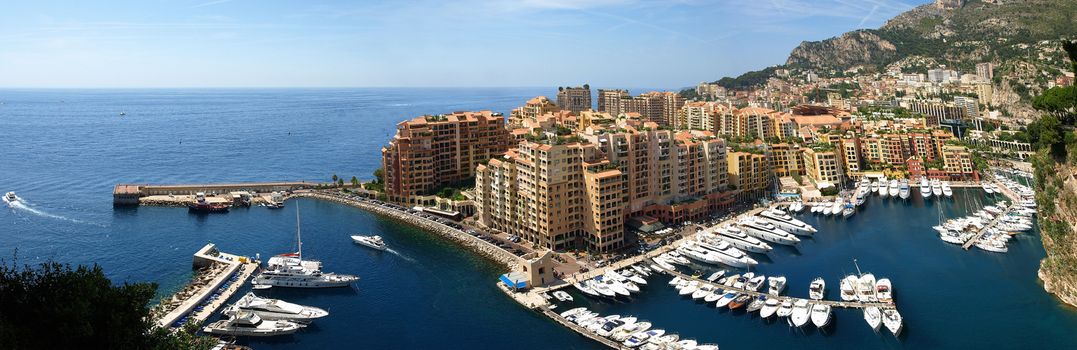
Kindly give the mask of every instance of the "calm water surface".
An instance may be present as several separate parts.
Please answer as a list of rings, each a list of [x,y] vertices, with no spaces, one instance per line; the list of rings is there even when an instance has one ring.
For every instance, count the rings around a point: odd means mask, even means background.
[[[190,215],[185,209],[145,207],[115,210],[111,205],[111,187],[118,182],[175,183],[280,180],[325,181],[331,176],[368,178],[380,161],[380,150],[400,120],[421,114],[487,109],[506,113],[535,95],[553,95],[556,89],[514,88],[504,89],[121,90],[0,90],[0,128],[7,142],[0,150],[0,192],[17,191],[27,205],[0,210],[0,256],[29,263],[53,259],[74,263],[99,263],[117,281],[154,281],[166,292],[180,288],[190,277],[190,254],[209,241],[234,254],[274,254],[291,250],[294,244],[294,204],[303,207],[304,253],[323,261],[326,270],[362,276],[355,290],[298,291],[272,290],[267,295],[327,308],[332,314],[295,336],[250,343],[257,348],[321,348],[342,344],[366,348],[431,348],[468,349],[507,346],[524,349],[595,349],[600,347],[515,304],[493,286],[499,267],[419,230],[345,206],[313,200],[290,201],[288,210],[242,209],[221,215]],[[817,275],[827,279],[832,299],[841,275],[855,270],[852,260],[857,259],[862,269],[893,279],[897,302],[907,324],[901,339],[869,330],[858,311],[835,310],[836,322],[826,331],[796,331],[782,323],[768,323],[740,312],[730,313],[680,298],[661,276],[630,304],[581,301],[605,313],[636,314],[655,323],[658,327],[730,349],[794,347],[875,348],[1075,348],[1077,315],[1044,293],[1034,274],[1044,252],[1036,233],[1014,238],[1008,254],[968,251],[941,242],[930,228],[942,218],[963,214],[988,202],[980,191],[958,192],[954,199],[940,203],[913,198],[908,203],[874,198],[850,221],[801,216],[821,230],[813,240],[760,257],[759,273],[787,275],[791,295],[806,295],[807,284]],[[396,253],[372,251],[351,243],[348,234],[381,234]]]

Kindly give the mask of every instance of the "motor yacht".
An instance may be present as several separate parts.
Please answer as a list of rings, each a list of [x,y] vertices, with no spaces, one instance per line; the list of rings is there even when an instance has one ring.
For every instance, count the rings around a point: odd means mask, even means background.
[[[830,324],[831,318],[831,307],[832,306],[820,303],[816,303],[812,308],[810,317],[813,324],[818,328],[823,328]]]
[[[718,239],[724,240],[734,247],[745,251],[757,253],[767,253],[773,249],[770,245],[754,237],[747,235],[742,229],[735,227],[726,227],[715,230],[715,237]]]
[[[779,307],[775,313],[780,317],[788,317],[792,314],[793,310],[793,303],[790,299],[786,299],[781,302]]]
[[[846,301],[854,301],[858,300],[856,289],[856,286],[858,282],[857,276],[853,275],[848,275],[840,281],[840,296],[841,300]]]
[[[728,306],[737,296],[737,294],[732,292],[728,292],[724,294],[723,294],[721,298],[716,302],[716,307],[721,308]]]
[[[753,218],[749,218],[739,223],[746,233],[760,239],[779,244],[792,245],[799,243],[800,239],[793,235],[777,227],[771,223]]]
[[[299,208],[297,204],[297,252],[277,255],[270,258],[262,272],[253,278],[251,282],[255,289],[265,289],[273,287],[304,288],[324,288],[349,286],[358,280],[358,276],[344,274],[326,273],[321,271],[321,262],[312,260],[303,260],[301,234],[299,216]]]
[[[989,183],[985,182],[981,184],[981,188],[983,189],[986,194],[990,195],[994,193],[995,192],[993,186]]]
[[[616,320],[609,321],[598,329],[597,334],[604,337],[608,337],[615,332],[620,330],[623,327],[630,325],[635,324],[637,320],[635,317],[622,317]]]
[[[899,193],[899,197],[904,200],[909,198],[910,194],[910,186],[907,180],[903,180],[900,182]]]
[[[763,306],[759,312],[760,317],[764,318],[768,318],[776,313],[779,308],[780,304],[779,300],[776,298],[767,298]]]
[[[779,227],[791,233],[803,235],[810,235],[818,231],[814,227],[794,218],[783,211],[776,209],[769,209],[761,212],[759,216],[768,220]]]
[[[616,320],[620,319],[620,315],[614,314],[615,315],[610,315],[603,317],[594,319],[585,327],[589,331],[593,333],[597,333],[600,329],[608,323]]]
[[[771,276],[768,280],[768,293],[776,296],[781,294],[784,289],[786,285],[786,278],[783,276]]]
[[[745,286],[745,289],[756,291],[760,291],[765,283],[766,281],[766,277],[762,275],[758,275],[749,279]]]
[[[559,315],[563,318],[566,318],[570,316],[578,314],[582,312],[587,311],[587,307],[577,307],[560,313]]]
[[[920,179],[920,183],[919,187],[921,196],[925,199],[932,197],[931,188],[927,177],[922,176]]]
[[[590,280],[585,281],[585,286],[592,290],[599,295],[612,298],[617,297],[618,294],[611,289],[607,284],[599,282],[593,279],[588,279]]]
[[[931,185],[932,194],[936,197],[942,196],[942,189],[940,180],[936,179],[932,179],[930,183]]]
[[[857,286],[858,294],[858,299],[862,302],[872,302],[876,301],[876,292],[875,290],[876,280],[873,274],[869,273],[865,273],[859,277]]]
[[[942,192],[945,197],[952,197],[953,193],[952,189],[948,181],[943,181],[941,185],[942,189]]]
[[[665,331],[661,329],[653,329],[649,330],[635,333],[628,337],[628,339],[624,340],[622,344],[629,348],[633,348],[638,347],[642,345],[652,338],[659,337],[665,334]]]
[[[4,197],[5,200],[9,203],[13,203],[17,201],[18,201],[18,197],[16,196],[15,192],[11,191],[12,192],[7,192]]]
[[[700,285],[698,281],[692,281],[688,282],[688,284],[684,287],[679,290],[679,295],[684,296],[689,296],[697,290]]]
[[[894,179],[890,180],[887,193],[889,197],[896,197],[899,195],[900,191],[899,184],[898,180]]]
[[[255,313],[264,320],[284,320],[308,323],[316,319],[328,316],[328,312],[320,308],[295,304],[276,299],[272,299],[259,297],[252,292],[248,292],[234,304],[225,310],[224,314],[230,316],[236,316],[243,312],[248,311]]]
[[[284,320],[265,320],[252,311],[240,311],[228,319],[214,322],[204,327],[203,332],[208,334],[238,336],[247,336],[260,337],[293,334],[303,327],[300,323]]]
[[[901,331],[902,325],[902,317],[899,312],[895,309],[892,308],[883,310],[883,315],[882,320],[887,329],[891,331],[895,336],[899,336]]]
[[[879,329],[882,322],[882,313],[878,307],[871,306],[864,309],[864,319],[873,330],[877,332]]]
[[[879,194],[880,192],[880,188],[878,180],[876,180],[871,182],[870,189],[872,193]]]
[[[876,283],[876,298],[879,302],[888,303],[892,302],[892,288],[891,281],[887,278],[880,278]]]
[[[718,241],[714,244],[697,241],[689,241],[685,243],[689,245],[694,245],[708,254],[706,258],[717,258],[719,263],[731,266],[744,268],[755,265],[759,262],[750,257],[745,253],[735,248],[727,242],[723,241]]]
[[[744,294],[740,294],[733,299],[728,305],[730,310],[735,310],[745,306],[750,302],[751,296]]]
[[[582,283],[578,282],[572,284],[578,290],[584,293],[585,294],[593,296],[599,296],[601,295],[590,287]]]
[[[714,293],[716,289],[715,285],[707,284],[703,284],[695,291],[691,295],[692,298],[697,300],[702,299]]]
[[[817,300],[821,300],[825,295],[825,280],[820,277],[816,277],[811,283],[809,287],[809,295],[811,299]]]
[[[694,340],[690,339],[681,340],[672,346],[669,347],[669,349],[687,349],[698,350],[698,342]]]
[[[706,280],[710,282],[714,282],[716,281],[723,276],[726,272],[726,270],[720,270],[718,271],[713,273],[706,278]]]
[[[653,337],[649,339],[647,343],[641,347],[645,350],[659,350],[668,349],[675,345],[679,339],[679,335],[675,334],[667,334],[660,337]]]
[[[608,337],[618,342],[622,342],[634,334],[640,332],[646,331],[650,329],[652,325],[651,323],[646,321],[637,322],[630,325],[626,325],[617,330]]]
[[[845,206],[844,201],[841,199],[836,199],[833,203],[830,209],[830,215],[837,215],[841,214],[843,209]]]
[[[376,235],[372,236],[352,235],[351,237],[355,243],[369,247],[378,250],[384,250],[388,249],[386,245],[381,237]]]
[[[760,295],[760,296],[751,301],[745,310],[750,313],[760,310],[765,304],[768,299],[766,295]]]
[[[797,327],[801,327],[809,322],[812,305],[809,301],[804,299],[801,299],[796,301],[793,305],[792,312],[790,317],[793,325]]]

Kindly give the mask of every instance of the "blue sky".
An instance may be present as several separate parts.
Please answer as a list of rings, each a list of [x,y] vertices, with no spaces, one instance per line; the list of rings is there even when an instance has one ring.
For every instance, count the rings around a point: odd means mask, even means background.
[[[691,1],[600,0],[320,1],[202,0],[74,1],[9,1],[0,12],[0,87],[332,87],[349,86],[550,86],[589,83],[593,86],[647,86],[675,88],[784,62],[788,52],[803,40],[819,40],[858,28],[877,28],[889,18],[928,0],[823,0]]]

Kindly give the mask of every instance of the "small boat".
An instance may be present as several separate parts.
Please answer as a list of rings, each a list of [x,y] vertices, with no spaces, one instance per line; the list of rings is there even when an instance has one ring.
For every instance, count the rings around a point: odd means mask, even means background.
[[[864,319],[873,330],[877,332],[882,322],[882,316],[881,312],[878,307],[871,306],[864,309]]]
[[[883,323],[886,327],[889,330],[896,336],[900,335],[901,330],[902,326],[902,317],[899,312],[895,309],[887,309],[883,311]]]
[[[768,293],[774,295],[779,295],[784,289],[786,285],[786,278],[783,276],[773,276],[768,279],[769,290],[768,288]]]
[[[611,321],[618,320],[620,317],[620,315],[613,314],[615,315],[610,315],[600,318],[595,319],[585,327],[589,331],[593,333],[597,333],[599,329],[600,329],[605,325]]]
[[[578,314],[582,312],[587,311],[587,307],[579,307],[568,310],[567,310],[559,314],[562,318],[566,318],[570,316]]]
[[[374,249],[383,251],[387,249],[386,245],[381,237],[376,235],[372,236],[352,235],[351,237],[355,243],[369,247]]]
[[[876,301],[876,297],[875,286],[876,280],[873,274],[870,273],[866,273],[859,277],[857,289],[858,289],[858,299],[862,302],[872,302]]]
[[[692,293],[691,297],[694,299],[703,299],[708,296],[712,295],[716,291],[716,287],[710,284],[704,284],[699,287],[696,291]]]
[[[779,307],[775,313],[780,317],[788,317],[792,314],[793,310],[793,302],[789,299],[785,299],[787,300],[782,301]]]
[[[840,294],[841,300],[846,301],[855,301],[858,299],[856,291],[856,286],[858,282],[857,276],[853,275],[849,275],[840,281]]]
[[[792,312],[790,316],[793,325],[797,327],[801,327],[809,322],[812,305],[809,301],[804,299],[801,299],[796,301],[793,305]]]
[[[608,337],[614,333],[618,331],[624,327],[636,323],[637,318],[633,317],[622,317],[616,320],[609,321],[599,328],[599,330],[595,333],[604,337]]]
[[[995,192],[990,183],[982,183],[981,187],[985,192],[987,194],[992,194]]]
[[[698,346],[698,342],[694,340],[688,339],[686,340],[682,340],[671,346],[667,348],[671,349],[690,349],[697,350]]]
[[[716,303],[716,307],[721,308],[726,307],[736,298],[737,294],[735,293],[730,292],[722,295],[722,296]]]
[[[760,317],[764,318],[768,318],[776,313],[780,306],[780,303],[777,298],[767,298],[764,304],[759,313]],[[763,298],[764,296],[759,297]]]
[[[891,281],[887,278],[880,278],[876,283],[876,297],[879,302],[889,303],[892,302],[892,288]]]
[[[831,318],[831,307],[832,306],[820,303],[814,305],[811,310],[811,320],[814,325],[818,328],[823,328],[830,324]]]
[[[574,300],[572,296],[567,293],[568,292],[558,290],[558,291],[553,292],[553,296],[560,301],[565,302],[570,302]]]
[[[247,336],[260,337],[293,334],[303,327],[300,323],[284,320],[264,320],[255,313],[251,311],[240,311],[227,320],[222,320],[211,323],[203,328],[203,332],[210,334],[238,336]]]
[[[820,277],[816,277],[811,283],[809,287],[809,294],[810,298],[816,300],[820,300],[824,298],[825,294],[825,281]]]
[[[746,309],[747,312],[754,312],[760,310],[765,304],[768,299],[766,295],[761,295],[750,302]]]
[[[740,308],[748,304],[752,297],[746,294],[741,294],[734,298],[728,305],[730,310],[735,310]]]
[[[659,337],[665,334],[665,330],[659,329],[652,329],[646,331],[638,332],[631,335],[628,339],[624,340],[622,344],[629,348],[633,348],[638,347],[646,343],[649,339]]]
[[[712,344],[703,344],[702,345],[698,345],[692,349],[696,350],[719,350],[719,349],[718,345]]]
[[[626,340],[634,334],[638,332],[643,332],[649,330],[652,325],[650,322],[643,321],[641,322],[637,322],[631,325],[622,326],[622,328],[612,333],[609,337],[615,341],[622,342]]]
[[[710,282],[714,282],[723,276],[726,272],[726,270],[722,270],[715,272],[710,275],[705,279]]]
[[[12,192],[7,192],[4,197],[7,202],[12,203],[18,201],[18,197],[16,196],[15,192],[11,191]]]
[[[573,285],[577,290],[578,290],[588,295],[595,296],[599,296],[600,294],[589,287],[579,282],[573,283]]]
[[[268,201],[270,202],[265,203],[264,206],[270,209],[279,209],[284,208],[284,203],[282,202]]]

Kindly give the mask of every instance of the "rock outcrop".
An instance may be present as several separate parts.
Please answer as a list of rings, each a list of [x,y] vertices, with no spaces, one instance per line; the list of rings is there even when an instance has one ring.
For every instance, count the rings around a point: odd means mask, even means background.
[[[861,30],[846,33],[841,36],[820,41],[805,41],[792,51],[786,63],[786,65],[842,69],[855,66],[875,64],[890,61],[896,57],[897,50],[894,44],[867,30]]]

